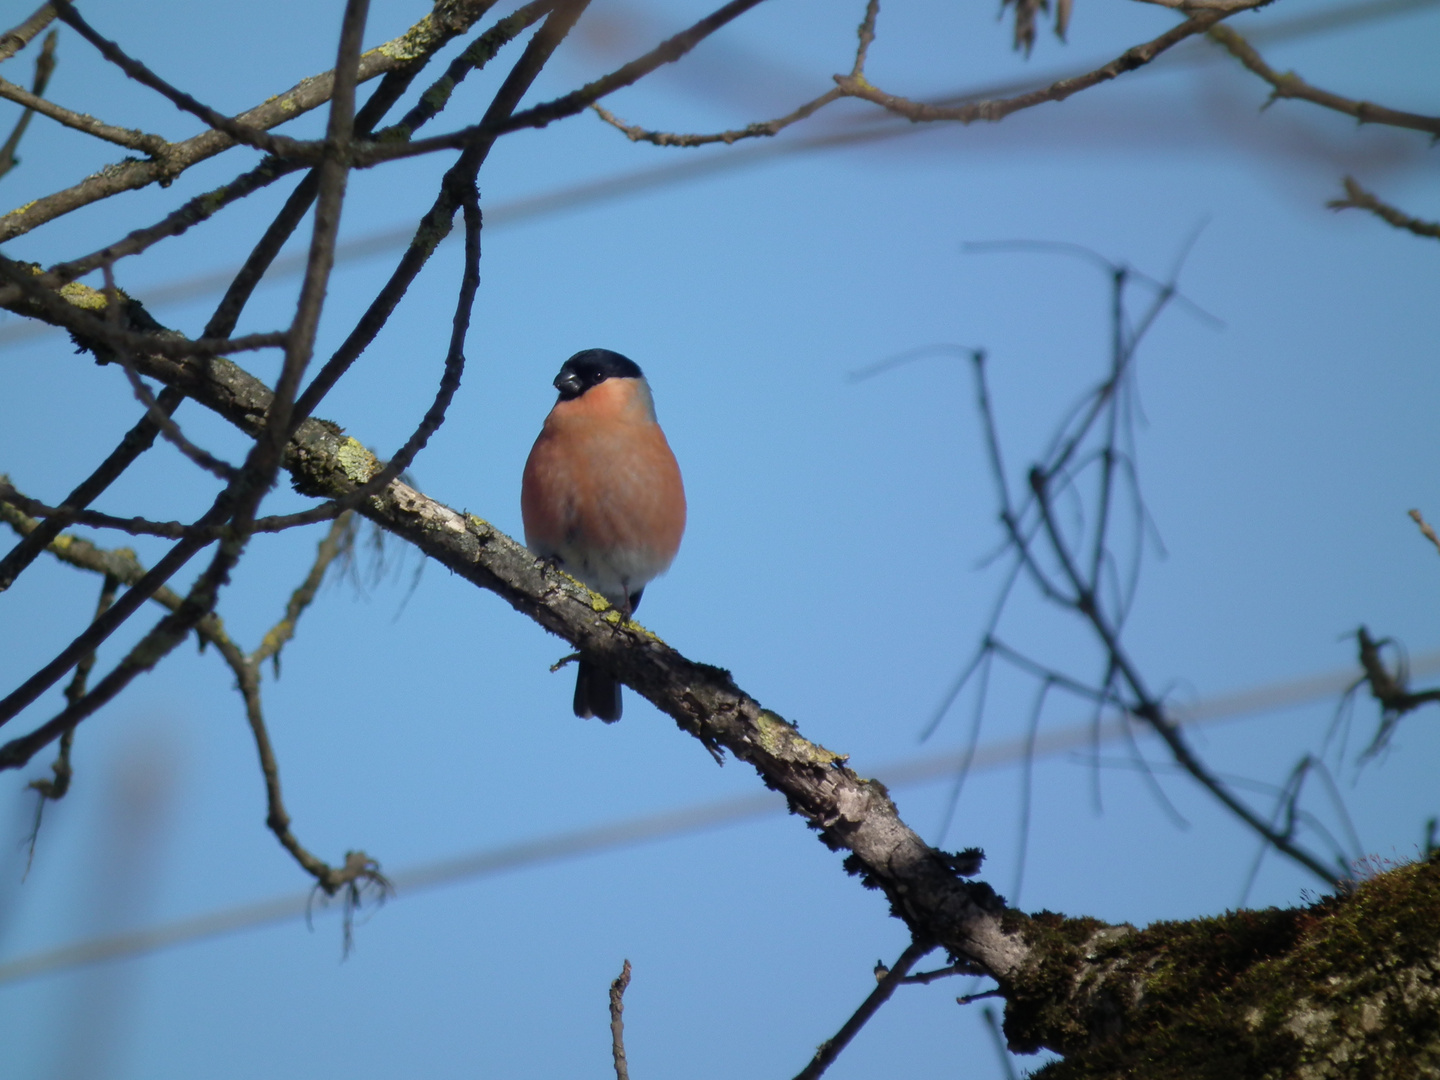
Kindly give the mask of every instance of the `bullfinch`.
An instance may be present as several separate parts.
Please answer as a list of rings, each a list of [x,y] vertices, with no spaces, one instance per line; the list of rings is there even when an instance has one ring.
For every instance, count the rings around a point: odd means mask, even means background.
[[[646,584],[669,567],[677,552],[686,523],[686,504],[679,466],[657,421],[650,388],[639,366],[624,356],[602,348],[578,352],[564,363],[553,384],[560,393],[528,457],[523,474],[521,498],[526,545],[608,599],[627,619],[638,606]],[[613,722],[622,716],[621,687],[611,674],[581,656],[573,704],[575,716]]]

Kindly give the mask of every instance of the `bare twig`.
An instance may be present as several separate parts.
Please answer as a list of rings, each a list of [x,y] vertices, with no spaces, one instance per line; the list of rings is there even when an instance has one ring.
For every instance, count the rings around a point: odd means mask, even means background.
[[[73,774],[69,759],[73,736],[73,728],[62,738],[59,757],[51,766],[54,778],[34,780],[28,786],[40,794],[42,806],[44,801],[56,801],[64,797],[68,790]],[[73,703],[84,696],[87,680],[96,658],[92,651],[78,663],[71,681],[65,691],[66,700]],[[120,585],[116,577],[107,574],[103,580],[95,617],[103,615],[113,602]]]
[[[187,169],[236,145],[234,139],[213,129],[171,146],[160,161],[124,161],[110,166],[70,187],[42,198],[0,217],[0,243],[28,232],[42,224],[97,201],[159,182],[169,182]],[[357,79],[362,82],[393,71],[412,69],[458,34],[463,33],[492,6],[494,0],[439,0],[436,5],[444,15],[429,13],[405,33],[362,55]],[[234,118],[249,129],[265,130],[289,121],[328,102],[333,90],[334,72],[327,72],[307,78]]]
[[[201,468],[226,481],[232,481],[237,473],[235,467],[193,443],[184,435],[170,413],[162,409],[149,387],[145,384],[136,369],[127,349],[120,345],[113,354],[126,375],[135,397],[145,408],[150,419],[159,429],[162,435],[188,459]],[[104,267],[106,311],[111,327],[118,329],[122,314],[123,300],[115,284],[112,266],[107,263]]]
[[[343,524],[337,522],[322,540],[309,573],[292,595],[281,620],[270,630],[254,652],[247,654],[229,637],[220,619],[209,612],[194,622],[195,635],[214,648],[234,674],[257,747],[267,791],[267,824],[303,869],[315,876],[318,886],[328,897],[345,892],[348,936],[349,918],[368,890],[383,900],[389,889],[375,861],[361,852],[349,852],[341,866],[332,866],[315,856],[294,837],[284,804],[275,755],[265,724],[261,699],[260,666],[268,658],[278,663],[279,651],[294,634],[296,622],[314,598],[323,577],[338,555]],[[49,548],[59,560],[133,588],[143,581],[147,573],[128,549],[107,552],[78,537],[68,536]],[[0,518],[23,535],[33,534],[39,523],[0,501]],[[162,585],[150,597],[175,615],[184,611],[187,600]],[[82,709],[87,708],[83,679],[76,677],[67,691],[67,702],[80,722]],[[62,750],[74,731],[73,724],[61,734]],[[87,673],[95,655],[91,652],[84,666]]]
[[[822,1075],[868,1021],[893,994],[915,963],[935,948],[934,944],[917,940],[905,949],[856,1011],[835,1034],[820,1045],[810,1063],[796,1075],[795,1080],[815,1080]]]
[[[51,766],[52,777],[33,780],[27,786],[38,794],[34,819],[28,841],[27,872],[33,860],[46,802],[64,799],[74,776],[70,758],[74,740],[73,726],[61,736],[58,754]],[[88,677],[96,659],[95,652],[90,652],[77,665],[72,679],[65,689],[65,699],[72,704],[84,698]],[[103,615],[113,602],[121,582],[114,576],[107,574],[103,579],[95,617]]]
[[[1047,102],[1056,102],[1143,66],[1182,41],[1210,30],[1229,12],[1201,12],[1148,42],[1132,47],[1111,62],[1084,75],[1060,80],[1045,88],[1013,96],[953,106],[934,105],[887,93],[876,88],[862,75],[838,75],[833,78],[845,95],[870,101],[913,122],[953,121],[965,124],[981,121],[998,121],[1016,112]]]
[[[327,571],[341,551],[343,537],[351,525],[352,516],[347,513],[334,522],[319,546],[316,557],[305,579],[290,597],[283,616],[265,635],[261,643],[248,657],[248,661],[258,667],[267,660],[272,660],[277,676],[281,649],[293,637],[299,617],[313,601]]]
[[[960,975],[976,975],[974,967],[963,963],[949,965],[943,968],[920,972],[905,976],[901,981],[906,984],[913,984],[926,985],[937,980]]]
[[[207,539],[191,536],[181,540],[145,575],[53,659],[0,700],[0,724],[6,723],[34,701],[84,657],[105,640],[169,579],[208,543]],[[0,748],[0,769],[24,764],[34,753],[103,704],[92,690],[81,702],[73,703],[43,728],[44,735],[36,734]],[[197,524],[218,524],[217,509],[213,507]],[[124,686],[102,682],[112,698]],[[144,670],[161,658],[157,654]],[[138,652],[137,659],[147,657],[146,653]]]
[[[631,964],[626,958],[619,976],[612,982],[609,993],[610,1026],[612,1039],[612,1057],[617,1080],[629,1080],[628,1065],[623,1038],[623,996],[631,980]]]
[[[1343,181],[1346,197],[1328,201],[1327,207],[1336,210],[1353,208],[1367,210],[1396,228],[1409,231],[1416,235],[1429,238],[1440,239],[1440,223],[1428,222],[1412,216],[1381,200],[1358,184],[1352,177],[1346,176]]]
[[[222,337],[231,334],[254,290],[314,202],[319,190],[320,172],[313,169],[297,186],[237,272],[207,324],[203,337]],[[425,56],[417,65],[388,73],[377,90],[355,116],[354,131],[356,136],[368,135],[409,86],[429,57]],[[267,166],[278,176],[281,171],[289,172],[288,164],[269,159],[247,177],[262,172]],[[227,186],[226,193],[241,185],[238,181]]]
[[[160,522],[138,517],[126,518],[80,509],[50,506],[28,497],[18,491],[5,476],[0,475],[0,502],[5,502],[32,516],[43,519],[59,519],[66,524],[75,523],[97,528],[115,529],[133,535],[149,535],[178,539],[188,534],[190,527],[179,521]]]
[[[478,124],[444,135],[400,145],[373,143],[356,150],[357,165],[368,166],[384,161],[430,153],[440,150],[462,148],[493,140],[504,134],[526,128],[539,128],[582,111],[605,96],[634,83],[660,66],[676,61],[713,33],[763,0],[733,0],[637,59],[571,93],[525,110],[504,116],[487,117]]]
[[[473,191],[476,176],[498,134],[467,143],[464,153],[446,173],[435,201],[422,218],[411,243],[393,273],[344,342],[322,366],[296,402],[292,424],[304,420],[372,342],[435,249],[451,229],[455,212],[461,207],[468,191]],[[511,114],[548,60],[581,15],[589,0],[573,0],[556,7],[528,43],[493,99],[480,126],[497,123]]]
[[[284,362],[275,386],[264,435],[266,457],[278,461],[292,430],[292,407],[304,373],[313,355],[315,338],[334,259],[334,249],[349,172],[357,70],[369,0],[347,0],[343,19],[325,142],[325,153],[318,170],[315,219],[309,255],[295,315],[288,332]]]
[[[1351,116],[1361,123],[1373,123],[1421,131],[1440,138],[1440,118],[1395,110],[1366,101],[1347,98],[1313,86],[1293,72],[1282,73],[1275,71],[1243,37],[1227,25],[1215,25],[1209,32],[1209,37],[1227,50],[1249,70],[1272,86],[1271,101],[1279,99],[1300,99]]]
[[[1440,701],[1440,687],[1416,692],[1409,689],[1409,670],[1402,651],[1400,661],[1393,672],[1385,665],[1381,650],[1388,644],[1395,644],[1388,638],[1376,640],[1371,637],[1366,627],[1362,626],[1356,632],[1360,663],[1364,674],[1357,685],[1367,684],[1372,696],[1381,708],[1381,722],[1371,743],[1361,756],[1362,760],[1376,755],[1387,745],[1399,722],[1405,715],[1427,704]]]
[[[38,77],[42,64],[37,63],[37,83],[40,88],[28,90],[0,78],[0,97],[24,106],[26,110],[16,130],[23,131],[32,113],[39,113],[64,126],[101,140],[143,153],[157,159],[163,157],[171,144],[159,135],[109,124],[87,114],[78,113],[42,98],[44,83]],[[54,39],[53,32],[46,37],[47,49]]]
[[[59,535],[71,520],[71,512],[84,508],[108,487],[142,453],[152,445],[159,428],[148,411],[99,467],[68,495],[59,509],[61,513],[35,525],[0,562],[0,592],[4,591],[50,542]],[[183,393],[174,387],[164,387],[157,400],[157,407],[168,416],[184,399]]]
[[[0,35],[0,62],[7,60],[24,47],[54,19],[55,13],[53,6],[47,0],[20,24]]]
[[[1273,827],[1235,795],[1194,753],[1159,698],[1148,689],[1119,635],[1133,594],[1147,518],[1133,476],[1133,448],[1123,449],[1118,441],[1129,425],[1120,423],[1137,346],[1163,309],[1179,295],[1174,282],[1144,281],[1155,293],[1148,307],[1131,326],[1122,299],[1131,277],[1143,277],[1086,249],[1064,250],[1099,266],[1111,278],[1112,353],[1107,377],[1079,401],[1056,432],[1043,458],[1028,470],[1028,492],[1018,501],[1010,496],[981,352],[974,353],[977,390],[991,473],[998,493],[1000,518],[1014,563],[978,650],[937,716],[942,716],[970,676],[992,655],[1003,659],[1040,682],[1037,710],[1030,719],[1032,736],[1048,687],[1061,688],[1094,702],[1097,708],[1113,707],[1149,726],[1166,744],[1174,761],[1265,841],[1330,884],[1337,880],[1331,865],[1296,843],[1288,831]],[[1084,619],[1096,635],[1105,659],[1105,679],[1090,685],[1010,649],[997,634],[998,617],[1021,571],[1045,600]],[[1136,509],[1130,590],[1106,587],[1112,580],[1111,505],[1115,483],[1125,477]],[[1073,542],[1058,525],[1054,500],[1073,490],[1078,478],[1091,465],[1098,466],[1100,510],[1082,543]]]
[[[1427,523],[1418,509],[1410,509],[1409,515],[1419,528],[1421,533],[1440,551],[1440,535]]]
[[[46,37],[41,52],[36,61],[31,91],[26,96],[31,99],[5,143],[0,146],[0,178],[20,162],[15,152],[38,105],[48,104],[43,101],[43,95],[55,65],[56,33],[52,31]],[[12,85],[0,78],[0,93]],[[19,87],[14,87],[23,94]]]
[[[483,69],[502,47],[556,8],[558,0],[531,0],[486,30],[447,66],[445,73],[428,88],[413,107],[397,123],[377,133],[376,140],[408,139],[446,107],[453,92],[470,73]]]
[[[70,0],[51,0],[58,18],[74,29],[109,61],[121,69],[130,78],[162,95],[178,108],[194,115],[211,127],[239,143],[257,148],[280,157],[307,156],[313,153],[313,144],[281,136],[270,135],[263,129],[226,116],[200,102],[162,79],[141,62],[129,56],[114,42],[100,35],[75,9]]]
[[[732,144],[743,139],[773,136],[793,124],[807,118],[825,106],[845,96],[837,87],[806,103],[790,113],[775,119],[750,124],[743,128],[707,134],[684,134],[654,131],[626,123],[597,102],[590,106],[602,119],[622,132],[633,142],[646,142],[659,146],[692,147],[719,143]]]
[[[875,26],[879,11],[879,0],[868,0],[864,16],[857,30],[858,41],[856,53],[851,73],[852,78],[863,76],[869,49],[875,39]]]

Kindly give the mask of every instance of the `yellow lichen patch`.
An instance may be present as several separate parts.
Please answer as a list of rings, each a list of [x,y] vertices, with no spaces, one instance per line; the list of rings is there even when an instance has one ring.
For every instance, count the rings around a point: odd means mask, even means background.
[[[377,458],[357,440],[348,436],[342,443],[336,454],[337,461],[347,477],[357,484],[366,482],[380,471],[380,465]]]
[[[625,629],[630,632],[637,634],[657,643],[663,644],[663,641],[652,631],[632,619],[625,623]]]
[[[71,305],[89,310],[102,311],[107,307],[106,297],[104,293],[74,281],[63,286],[59,291],[60,295]]]
[[[755,719],[761,736],[760,746],[768,753],[777,756],[785,756],[821,766],[828,766],[846,761],[846,756],[836,754],[803,738],[793,727],[777,715],[767,710],[761,710]]]
[[[476,515],[467,512],[464,517],[468,524],[474,529],[488,531],[491,527],[488,522]]]
[[[8,217],[22,214],[35,205],[38,200],[27,203],[8,212],[3,216]]]
[[[427,14],[413,27],[403,35],[372,50],[392,59],[404,61],[416,59],[423,55],[435,36],[435,30],[432,17]]]

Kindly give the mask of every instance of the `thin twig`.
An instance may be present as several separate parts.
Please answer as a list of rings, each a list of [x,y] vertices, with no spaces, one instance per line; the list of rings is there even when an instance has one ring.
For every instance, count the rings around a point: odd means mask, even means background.
[[[452,324],[452,333],[441,380],[434,399],[417,427],[401,448],[380,470],[353,493],[335,504],[337,511],[349,511],[385,487],[409,468],[417,454],[427,445],[430,438],[443,424],[450,404],[461,382],[466,362],[464,346],[475,298],[480,282],[481,235],[482,221],[478,191],[471,183],[461,194],[465,225],[465,260],[460,289]]]
[[[73,505],[51,506],[25,495],[17,490],[6,476],[0,473],[0,500],[46,523],[58,521],[48,539],[41,542],[36,533],[32,535],[41,548],[61,530],[71,524],[121,531],[131,535],[145,535],[171,539],[190,537],[221,538],[226,527],[201,527],[175,520],[159,521],[138,516],[124,517],[77,507]],[[258,533],[274,533],[335,518],[341,512],[331,503],[326,503],[312,511],[257,519],[252,530]]]
[[[347,0],[336,64],[336,79],[328,117],[324,157],[319,167],[313,235],[296,311],[289,330],[283,366],[275,385],[262,439],[268,444],[267,453],[277,460],[292,432],[292,407],[304,373],[313,355],[315,339],[334,258],[334,250],[350,166],[350,154],[358,65],[369,0]]]
[[[351,524],[352,516],[346,513],[335,521],[320,544],[314,561],[304,581],[295,589],[287,603],[283,617],[266,633],[260,644],[246,659],[257,667],[267,660],[272,660],[278,676],[280,653],[284,645],[293,638],[298,619],[313,601],[330,566],[341,552],[343,538]]]
[[[69,330],[73,335],[112,350],[123,349],[181,360],[196,357],[212,357],[230,353],[274,348],[284,345],[287,336],[282,332],[266,332],[225,339],[190,339],[170,329],[137,331],[113,324],[91,312],[110,309],[105,293],[76,283],[66,283],[52,278],[37,266],[0,257],[0,277],[9,287],[0,288],[0,304],[27,316],[38,317]],[[121,293],[126,319],[133,324],[159,327],[133,299]],[[27,303],[15,302],[22,296]],[[97,357],[109,361],[110,356]]]
[[[195,444],[184,435],[170,413],[161,408],[153,393],[140,376],[127,349],[122,346],[115,350],[114,355],[128,379],[135,397],[145,408],[150,419],[159,429],[162,435],[188,459],[201,468],[226,481],[232,481],[238,473],[235,467]],[[111,265],[107,263],[104,267],[107,318],[112,328],[118,329],[122,313],[122,298],[116,286]]]
[[[1440,551],[1440,535],[1427,523],[1418,509],[1411,509],[1408,513],[1411,519],[1417,524],[1422,534]]]
[[[147,411],[140,421],[123,437],[120,443],[95,470],[70,493],[58,509],[60,513],[41,522],[18,542],[0,561],[0,593],[8,588],[24,569],[59,535],[72,519],[69,515],[88,506],[146,450],[151,446],[160,428]],[[157,399],[157,406],[168,417],[184,399],[184,393],[167,385]]]
[[[312,854],[294,837],[284,805],[274,751],[265,726],[260,691],[260,665],[265,659],[276,657],[281,646],[293,636],[297,620],[313,599],[321,579],[338,554],[337,529],[332,529],[321,542],[309,574],[288,601],[285,614],[253,653],[247,654],[229,637],[220,618],[209,612],[194,622],[194,632],[204,643],[213,646],[234,674],[256,742],[267,790],[268,824],[283,845],[328,896],[346,891],[347,917],[368,888],[383,900],[389,888],[374,861],[362,852],[349,852],[344,863],[335,868]],[[129,549],[107,551],[77,537],[67,536],[50,546],[51,553],[61,561],[134,588],[148,575]],[[0,501],[0,518],[23,535],[33,534],[40,524]],[[176,615],[185,609],[186,599],[162,585],[149,597]],[[72,681],[66,700],[81,720],[80,710],[87,708],[83,681]],[[75,724],[61,734],[62,741],[71,737]]]
[[[177,540],[189,534],[190,526],[178,521],[161,522],[138,517],[124,518],[84,509],[53,507],[28,497],[18,491],[5,476],[0,475],[0,502],[5,502],[36,518],[45,519],[59,519],[66,524],[74,523],[96,528],[113,529],[133,535],[151,535]]]
[[[815,1080],[822,1075],[868,1021],[893,994],[915,963],[935,948],[933,943],[915,941],[908,946],[860,1006],[835,1035],[820,1045],[810,1063],[795,1076],[794,1080]]]
[[[319,370],[295,403],[292,425],[310,416],[323,398],[375,338],[437,246],[449,234],[455,212],[461,207],[467,191],[474,189],[475,178],[495,139],[473,141],[445,175],[434,203],[424,215],[411,242],[395,270],[340,347]],[[492,100],[482,125],[510,115],[583,11],[589,0],[572,0],[555,8],[526,46]]]
[[[7,60],[17,52],[22,49],[54,19],[55,12],[52,4],[47,0],[19,25],[0,35],[0,62]]]
[[[1385,747],[1401,719],[1409,713],[1427,704],[1440,701],[1440,687],[1417,692],[1409,689],[1408,667],[1402,651],[1400,661],[1393,672],[1385,665],[1381,651],[1388,644],[1395,644],[1389,639],[1373,640],[1366,627],[1362,626],[1356,631],[1359,659],[1364,674],[1361,682],[1368,685],[1371,695],[1381,707],[1381,722],[1371,743],[1361,756],[1361,760],[1373,757]]]
[[[429,122],[445,108],[456,88],[473,72],[483,69],[502,47],[556,8],[558,0],[531,0],[487,29],[447,66],[445,73],[422,94],[416,104],[397,122],[376,134],[376,141],[411,138],[416,131]]]
[[[685,134],[655,131],[626,123],[597,102],[590,106],[600,118],[622,132],[633,142],[646,142],[659,146],[693,147],[718,143],[732,144],[743,139],[773,136],[793,124],[807,118],[825,106],[846,95],[836,87],[783,116],[768,121],[752,123],[743,128],[707,134]]]
[[[106,198],[157,183],[167,183],[191,167],[236,145],[233,138],[213,129],[172,145],[162,161],[124,161],[112,164],[72,186],[42,198],[0,217],[0,243],[28,232],[49,221]],[[465,32],[492,4],[494,0],[439,0],[435,7],[444,7],[443,19],[429,13],[400,36],[362,55],[358,76],[361,82],[398,70],[412,70],[457,35]],[[334,72],[324,72],[305,79],[234,118],[249,128],[265,130],[289,121],[328,102],[333,89]],[[316,162],[304,160],[295,162],[297,167]]]
[[[52,778],[42,778],[31,781],[27,786],[37,792],[38,797],[32,827],[28,837],[27,874],[33,862],[45,806],[49,802],[62,800],[68,792],[73,776],[71,760],[75,729],[71,727],[62,734],[56,759],[51,764]],[[95,652],[90,652],[77,664],[73,678],[65,690],[66,702],[73,704],[84,697],[88,678],[96,659]],[[103,615],[113,602],[120,585],[119,579],[108,573],[103,579],[95,617]]]
[[[612,1056],[617,1080],[629,1080],[628,1065],[623,1038],[623,995],[631,980],[631,964],[626,958],[619,976],[612,982],[609,993],[610,1026],[612,1039]]]
[[[1081,76],[1063,79],[1043,88],[1014,96],[954,106],[934,105],[887,93],[876,88],[863,76],[836,75],[833,79],[846,95],[867,100],[914,122],[954,121],[965,124],[981,121],[996,122],[1018,111],[1048,102],[1057,102],[1145,65],[1184,40],[1209,30],[1229,12],[1206,12],[1198,14],[1148,42],[1130,48],[1114,60]]]
[[[1346,176],[1343,181],[1346,194],[1344,198],[1332,200],[1326,204],[1329,209],[1339,210],[1353,208],[1367,210],[1396,228],[1403,229],[1422,237],[1440,239],[1440,223],[1425,221],[1407,214],[1392,205],[1384,202],[1358,184],[1352,177]]]
[[[320,172],[312,169],[295,189],[235,275],[205,328],[203,337],[224,337],[232,333],[249,299],[274,260],[307,213],[319,192]],[[368,135],[405,91],[428,58],[427,54],[417,66],[390,72],[355,116],[354,131],[357,136]],[[272,172],[289,171],[290,165],[268,158],[251,176],[269,166]],[[238,181],[227,186],[226,193],[238,185]]]
[[[577,114],[607,95],[634,83],[660,66],[676,61],[717,30],[764,0],[733,0],[637,59],[571,93],[505,117],[487,117],[478,124],[444,135],[400,145],[373,143],[356,149],[356,166],[367,167],[385,161],[459,148],[494,140],[502,135],[527,128],[540,128],[560,119]]]
[[[1301,99],[1353,117],[1361,123],[1373,123],[1421,131],[1440,138],[1440,117],[1428,116],[1392,109],[1366,101],[1347,98],[1313,86],[1293,72],[1282,73],[1275,71],[1243,37],[1227,25],[1215,25],[1209,32],[1209,37],[1227,50],[1249,70],[1272,86],[1271,101],[1279,99]]]
[[[141,62],[129,56],[114,42],[100,35],[75,9],[70,0],[52,0],[58,18],[74,29],[109,61],[117,66],[130,78],[166,97],[178,108],[194,115],[211,127],[239,143],[257,148],[280,157],[301,156],[313,152],[313,144],[281,136],[271,135],[263,129],[229,117],[205,105],[162,79]]]
[[[863,77],[868,52],[875,39],[875,26],[879,11],[879,0],[868,0],[865,13],[857,30],[858,44],[851,74],[853,78]]]
[[[38,105],[44,105],[43,95],[55,66],[56,33],[52,30],[46,37],[41,52],[37,57],[31,91],[26,96],[31,99],[5,143],[0,146],[0,178],[20,162],[16,152],[23,136]],[[0,78],[0,94],[11,85]],[[23,94],[24,90],[14,87]]]
[[[52,766],[53,779],[40,779],[31,782],[28,786],[40,794],[42,806],[44,801],[57,801],[66,795],[74,774],[70,762],[70,754],[74,731],[73,727],[62,737],[59,755]],[[95,663],[96,653],[90,652],[78,663],[71,681],[65,689],[65,699],[73,704],[84,696],[88,677]],[[103,579],[95,617],[103,615],[113,602],[120,586],[119,579],[107,574]]]

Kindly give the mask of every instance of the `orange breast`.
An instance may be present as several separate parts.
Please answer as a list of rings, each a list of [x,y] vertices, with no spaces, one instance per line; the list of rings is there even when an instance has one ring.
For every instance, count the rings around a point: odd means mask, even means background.
[[[663,432],[653,418],[643,386],[625,386],[636,380],[610,379],[571,401],[560,401],[550,413],[527,461],[522,488],[522,508],[527,544],[540,555],[559,558],[566,569],[618,603],[668,567],[677,552],[685,526],[686,506],[680,471]]]

